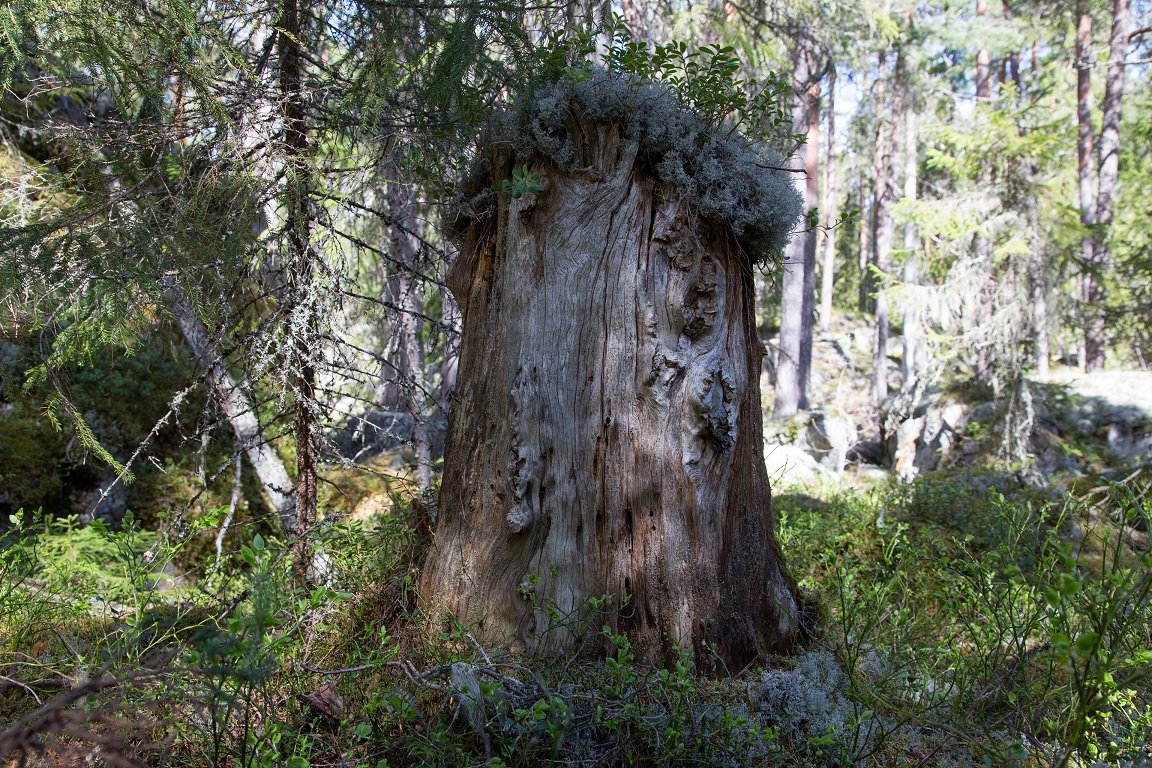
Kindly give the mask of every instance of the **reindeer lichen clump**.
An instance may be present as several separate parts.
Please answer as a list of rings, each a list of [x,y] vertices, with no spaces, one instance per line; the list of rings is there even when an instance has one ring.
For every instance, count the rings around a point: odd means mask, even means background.
[[[625,139],[639,142],[638,162],[657,182],[672,183],[698,216],[730,226],[753,262],[769,260],[780,254],[802,212],[802,199],[783,167],[784,159],[770,147],[754,144],[729,124],[717,128],[682,105],[671,88],[661,84],[639,83],[625,75],[593,69],[586,77],[563,79],[539,89],[518,107],[493,115],[476,164],[462,187],[461,204],[456,207],[453,233],[463,233],[469,221],[491,214],[491,186],[500,173],[494,164],[530,165],[544,158],[562,173],[576,171],[578,152],[569,126],[574,115],[595,124],[619,124]]]

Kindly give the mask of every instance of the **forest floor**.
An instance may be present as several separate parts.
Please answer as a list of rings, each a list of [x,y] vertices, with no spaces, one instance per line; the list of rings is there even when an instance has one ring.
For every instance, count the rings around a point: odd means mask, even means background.
[[[845,317],[815,345],[812,401],[824,417],[850,420],[855,443],[841,474],[811,456],[810,415],[766,423],[779,548],[798,589],[818,615],[802,647],[716,679],[697,675],[691,650],[666,666],[635,657],[626,639],[588,621],[582,646],[601,651],[561,660],[532,658],[477,644],[467,624],[434,621],[422,612],[413,587],[429,538],[398,450],[327,472],[316,545],[325,569],[322,583],[301,584],[275,528],[243,505],[217,561],[218,510],[192,510],[184,533],[140,525],[158,510],[144,509],[119,530],[34,515],[0,547],[0,765],[226,766],[230,768],[635,766],[786,767],[876,766],[1049,768],[1147,765],[1152,758],[1152,487],[1147,472],[1152,379],[1146,372],[1055,373],[1051,382],[1033,382],[1035,463],[1047,469],[1040,477],[1000,457],[1002,404],[988,389],[944,382],[924,394],[924,422],[953,423],[946,452],[935,443],[902,474],[886,467],[870,399],[871,332],[864,322]],[[195,461],[168,465],[161,491],[140,498],[174,499],[195,481]],[[893,389],[900,386],[897,336],[890,359]]]

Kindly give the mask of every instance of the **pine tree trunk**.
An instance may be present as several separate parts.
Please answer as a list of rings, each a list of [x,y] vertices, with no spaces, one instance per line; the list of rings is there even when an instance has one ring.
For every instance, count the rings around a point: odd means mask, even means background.
[[[1047,266],[1044,251],[1044,240],[1040,227],[1039,203],[1035,191],[1036,163],[1031,160],[1027,166],[1026,184],[1029,190],[1026,207],[1031,235],[1029,263],[1029,273],[1031,284],[1034,355],[1037,379],[1046,382],[1050,373],[1050,343],[1048,331],[1048,309],[1047,305],[1048,291]],[[1034,103],[1038,97],[1039,58],[1038,41],[1034,39],[1031,44],[1030,67],[1030,100]]]
[[[1086,370],[1099,370],[1103,368],[1106,342],[1104,337],[1106,324],[1105,295],[1102,281],[1110,260],[1110,230],[1113,218],[1113,200],[1118,182],[1119,134],[1128,40],[1129,12],[1128,0],[1114,0],[1108,67],[1106,79],[1099,150],[1098,192],[1094,216],[1095,227],[1092,232],[1092,253],[1093,283],[1090,302],[1086,306]]]
[[[782,280],[780,338],[777,369],[774,416],[788,417],[808,407],[807,386],[810,373],[814,301],[815,231],[802,231],[795,234],[786,249]],[[806,134],[807,143],[800,148],[792,160],[793,167],[806,170],[805,211],[811,210],[818,205],[816,171],[818,162],[819,126],[819,84],[815,58],[807,43],[802,42],[797,51],[793,81],[797,98],[793,113],[793,131]]]
[[[976,63],[976,98],[987,102],[991,95],[991,63],[989,50],[982,46],[977,50]],[[987,0],[976,0],[976,15],[978,19],[985,18],[987,11]]]
[[[870,240],[869,236],[872,218],[872,214],[868,207],[868,185],[862,171],[858,180],[858,203],[860,214],[860,218],[858,222],[858,268],[860,279],[858,290],[858,311],[867,312],[871,311],[871,283],[868,272],[870,260]]]
[[[439,505],[439,525],[419,583],[426,603],[473,623],[477,639],[541,655],[571,652],[584,632],[606,625],[629,636],[640,658],[668,661],[678,646],[692,648],[701,667],[711,665],[711,646],[730,670],[739,670],[763,650],[789,647],[797,627],[797,605],[776,548],[763,450],[759,380],[763,350],[755,331],[753,272],[726,228],[696,219],[672,185],[655,185],[636,163],[637,147],[615,128],[573,117],[583,169],[565,176],[541,161],[534,166],[546,191],[516,199],[501,194],[495,224],[474,222],[447,280],[463,311],[464,332]],[[589,601],[605,596],[611,599],[599,612]]]
[[[882,52],[878,85],[877,117],[878,121],[877,134],[878,138],[873,160],[874,181],[872,255],[872,264],[878,276],[872,281],[875,288],[875,330],[873,360],[873,403],[879,407],[888,396],[888,374],[887,347],[889,332],[889,301],[885,293],[888,286],[887,274],[891,267],[891,258],[895,237],[895,220],[891,209],[895,196],[895,183],[893,163],[894,123],[890,118],[886,120],[883,83],[884,56]]]
[[[888,368],[887,349],[889,334],[889,300],[886,294],[888,286],[887,274],[891,267],[891,254],[893,249],[895,234],[895,221],[891,209],[891,201],[889,192],[885,192],[874,204],[876,208],[873,259],[873,265],[882,276],[878,279],[877,292],[875,303],[875,342],[873,356],[873,400],[875,405],[880,406],[888,396]],[[891,187],[886,182],[885,187]]]
[[[926,368],[928,348],[922,326],[923,320],[918,296],[911,291],[905,302],[903,317],[903,370],[905,387]],[[915,107],[910,93],[906,93],[904,108],[905,139],[904,144],[904,200],[915,201],[918,195],[917,182],[918,163],[917,146],[917,119]],[[909,220],[905,225],[903,243],[905,262],[903,272],[903,283],[914,290],[919,280],[919,243],[916,224]]]
[[[876,80],[874,84],[873,98],[876,124],[871,171],[871,204],[868,242],[870,247],[868,262],[870,266],[876,266],[877,245],[876,241],[880,223],[886,211],[882,199],[886,194],[885,142],[887,138],[884,115],[886,107],[888,76],[887,69],[887,50],[880,50],[877,55],[878,63]],[[877,310],[876,297],[878,282],[876,274],[870,267],[865,276],[862,292],[865,298],[867,310],[875,314]]]
[[[1097,303],[1101,300],[1099,281],[1096,274],[1091,229],[1095,222],[1095,196],[1093,188],[1092,162],[1094,151],[1094,134],[1092,125],[1091,84],[1091,70],[1092,18],[1086,0],[1078,2],[1079,23],[1077,29],[1076,56],[1077,75],[1078,167],[1080,221],[1084,229],[1080,242],[1082,275],[1081,282],[1081,296],[1085,325],[1082,361],[1085,370],[1091,370],[1103,351],[1098,345],[1100,329],[1092,327]]]
[[[990,323],[992,282],[992,241],[981,231],[977,231],[974,238],[974,250],[978,267],[981,272],[977,313],[979,314],[978,326],[983,327]],[[980,47],[977,52],[975,80],[977,102],[988,103],[991,98],[991,73],[990,54],[987,48]],[[975,350],[975,366],[977,378],[983,381],[988,381],[992,375],[993,356],[987,346],[981,345]],[[984,194],[990,194],[991,177],[985,170],[980,173],[980,185],[983,189]],[[976,16],[981,19],[987,15],[987,0],[976,0]]]

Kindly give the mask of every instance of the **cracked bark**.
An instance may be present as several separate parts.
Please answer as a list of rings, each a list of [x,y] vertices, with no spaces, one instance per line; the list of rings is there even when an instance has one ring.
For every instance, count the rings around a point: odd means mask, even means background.
[[[797,604],[777,553],[763,453],[759,377],[763,348],[755,335],[753,274],[726,228],[695,219],[672,187],[655,185],[636,165],[636,146],[622,138],[617,127],[572,120],[583,169],[562,175],[542,161],[536,166],[546,190],[514,200],[501,195],[495,224],[474,223],[447,280],[463,311],[464,332],[440,500],[439,526],[419,586],[427,604],[473,624],[477,638],[535,654],[570,653],[580,641],[579,620],[628,634],[640,658],[670,660],[677,646],[693,648],[702,668],[715,664],[710,644],[730,670],[739,669],[763,650],[787,648],[797,628]],[[606,614],[589,613],[589,599],[610,596]]]

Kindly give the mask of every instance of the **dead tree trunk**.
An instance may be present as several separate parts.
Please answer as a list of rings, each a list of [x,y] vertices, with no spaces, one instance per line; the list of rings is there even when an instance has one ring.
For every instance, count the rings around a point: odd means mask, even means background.
[[[463,311],[464,332],[441,492],[438,530],[420,579],[425,601],[473,624],[477,639],[537,654],[560,654],[575,649],[582,628],[608,626],[629,636],[639,657],[668,661],[679,647],[693,647],[699,665],[709,666],[712,646],[729,669],[738,670],[764,650],[788,647],[797,628],[797,604],[776,548],[764,460],[759,382],[763,349],[755,332],[753,270],[727,226],[697,218],[673,185],[656,183],[638,161],[638,144],[613,123],[594,123],[574,112],[567,127],[576,145],[575,172],[563,173],[543,159],[533,165],[545,190],[516,199],[499,194],[495,220],[473,221],[447,280]],[[589,601],[605,596],[611,603],[597,611]],[[497,172],[510,174],[512,162],[501,162]]]
[[[246,453],[271,505],[280,517],[283,529],[290,532],[295,526],[295,508],[292,483],[282,461],[265,439],[260,425],[253,409],[217,351],[200,319],[192,308],[187,305],[174,287],[169,285],[168,293],[175,318],[192,353],[204,371],[235,434],[238,446]]]
[[[313,548],[306,537],[317,520],[317,492],[320,450],[316,390],[316,355],[320,345],[318,301],[314,284],[317,258],[311,239],[311,176],[307,127],[304,58],[301,51],[302,11],[298,0],[282,0],[277,47],[280,58],[279,80],[283,126],[283,147],[286,170],[285,223],[288,251],[287,277],[290,382],[293,398],[293,419],[297,458],[296,509],[293,528],[287,531],[294,539],[294,567],[300,581],[309,578]]]

